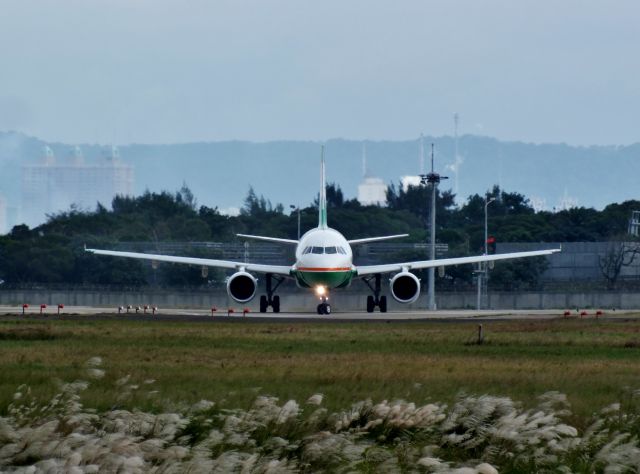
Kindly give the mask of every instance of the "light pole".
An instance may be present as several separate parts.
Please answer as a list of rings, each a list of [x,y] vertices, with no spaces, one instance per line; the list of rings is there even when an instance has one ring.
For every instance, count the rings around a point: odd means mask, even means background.
[[[486,284],[487,265],[485,261],[484,263],[480,263],[480,268],[478,273],[477,286],[477,309],[480,310],[482,306],[482,283],[484,279]],[[484,255],[488,255],[488,206],[497,199],[493,197],[489,199],[485,198],[484,213]]]
[[[434,146],[432,142],[431,147],[431,172],[426,175],[420,175],[421,179],[421,184],[430,184],[432,189],[430,220],[430,260],[435,260],[436,230],[436,206],[437,186],[442,179],[449,179],[445,176],[441,176],[437,173],[434,172]],[[435,297],[435,267],[428,268],[428,310],[436,310]]]
[[[298,241],[299,239],[300,241],[301,227],[301,210],[299,206],[291,205],[290,204],[290,208],[293,210],[296,210],[298,215],[297,228]]]
[[[484,254],[487,255],[488,253],[488,205],[495,201],[496,199],[497,198],[493,197],[489,199],[485,199],[484,214]]]

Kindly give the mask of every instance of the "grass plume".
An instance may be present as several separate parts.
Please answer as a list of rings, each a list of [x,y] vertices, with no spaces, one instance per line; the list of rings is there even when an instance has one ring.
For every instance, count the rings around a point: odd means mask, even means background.
[[[417,404],[401,400],[373,402],[367,399],[336,411],[324,409],[321,394],[312,394],[303,405],[292,399],[281,403],[276,397],[257,395],[248,408],[225,408],[221,404],[206,400],[164,412],[155,412],[117,407],[103,411],[85,406],[81,397],[90,385],[86,380],[59,384],[58,392],[49,399],[40,400],[24,385],[18,388],[5,416],[0,417],[0,469],[4,472],[126,472],[130,473],[213,472],[271,473],[336,472],[408,472],[474,474],[541,472],[629,472],[640,468],[640,446],[637,435],[640,430],[640,393],[630,391],[625,402],[609,405],[598,412],[583,431],[570,425],[571,410],[567,397],[557,392],[543,393],[535,407],[527,408],[507,397],[460,395],[450,406],[444,403]],[[124,397],[131,397],[131,385],[150,388],[151,383],[134,384],[128,376],[114,381]],[[103,366],[101,360],[93,357],[84,365],[92,369]]]

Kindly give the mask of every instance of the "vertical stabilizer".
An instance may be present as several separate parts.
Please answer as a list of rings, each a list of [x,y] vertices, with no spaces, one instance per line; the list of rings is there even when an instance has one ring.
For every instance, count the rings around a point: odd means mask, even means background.
[[[318,227],[322,229],[327,229],[327,209],[326,190],[325,169],[324,148],[324,144],[321,149],[321,180],[320,184],[319,205],[319,223]]]

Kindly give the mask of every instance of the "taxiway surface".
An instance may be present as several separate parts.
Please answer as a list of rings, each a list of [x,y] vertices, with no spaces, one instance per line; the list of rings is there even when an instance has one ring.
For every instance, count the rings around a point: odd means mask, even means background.
[[[7,318],[23,317],[32,319],[48,319],[57,318],[65,320],[112,320],[116,319],[146,321],[235,322],[374,322],[472,322],[518,320],[529,319],[533,320],[561,318],[565,317],[563,310],[453,310],[427,311],[411,311],[380,313],[354,312],[343,312],[320,316],[314,313],[289,312],[273,313],[228,313],[224,311],[212,312],[206,309],[159,309],[154,315],[150,308],[145,313],[143,309],[120,310],[116,308],[75,306],[62,308],[59,315],[56,306],[41,309],[37,307],[26,308],[23,315],[22,306],[0,306],[0,317]],[[604,319],[615,319],[637,317],[639,311],[615,311],[597,316]],[[569,317],[576,318],[596,318],[596,310],[589,310],[585,316],[573,310]]]

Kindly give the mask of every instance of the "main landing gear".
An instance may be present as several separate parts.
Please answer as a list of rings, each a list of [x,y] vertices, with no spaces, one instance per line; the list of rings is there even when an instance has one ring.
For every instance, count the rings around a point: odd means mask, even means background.
[[[274,313],[280,313],[280,299],[279,295],[274,295],[275,292],[284,280],[284,278],[279,277],[269,273],[266,273],[266,287],[267,295],[260,295],[260,313],[266,313],[269,306],[271,306]],[[275,279],[275,286],[272,284]]]
[[[367,300],[366,309],[368,313],[372,313],[377,305],[381,313],[387,313],[387,296],[380,296],[381,290],[381,274],[376,274],[370,277],[363,278],[363,280],[371,290],[375,294],[367,296]],[[370,283],[373,279],[373,285]]]

